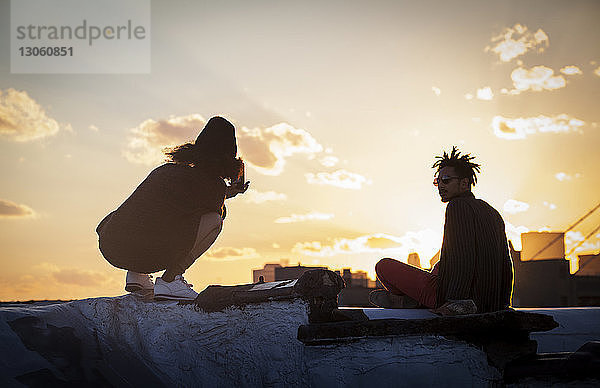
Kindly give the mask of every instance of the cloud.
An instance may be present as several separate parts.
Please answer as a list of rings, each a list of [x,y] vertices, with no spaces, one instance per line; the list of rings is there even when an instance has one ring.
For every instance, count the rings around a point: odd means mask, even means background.
[[[360,174],[352,173],[342,169],[332,173],[322,172],[316,174],[310,173],[305,174],[308,184],[328,185],[348,189],[352,189],[357,190],[362,188],[363,184],[371,184],[372,182]]]
[[[432,90],[436,96],[440,96],[441,94],[441,89],[437,88],[439,87],[432,86]]]
[[[494,95],[493,91],[492,91],[491,87],[487,86],[482,88],[477,89],[475,95],[472,93],[466,93],[463,97],[467,100],[472,100],[475,98],[488,101],[493,99]]]
[[[582,72],[579,67],[572,65],[568,65],[570,66],[566,66],[560,69],[560,72],[566,75],[580,75],[583,73]]]
[[[91,124],[93,125],[91,125],[88,127],[91,131],[98,132],[99,130],[99,128],[95,125]]]
[[[483,87],[485,88],[478,89],[476,95],[477,93],[477,98],[481,100],[492,100],[494,95],[490,87]]]
[[[297,154],[304,154],[310,159],[314,158],[316,154],[323,152],[323,147],[307,130],[295,128],[287,123],[280,123],[266,128],[258,128],[236,127],[236,134],[239,152],[246,162],[260,173],[267,175],[280,175],[283,171],[287,158]],[[192,141],[206,124],[206,120],[199,114],[192,114],[187,116],[172,116],[167,119],[159,120],[148,119],[130,130],[131,134],[124,155],[130,162],[150,165],[154,165],[165,161],[164,149]],[[339,160],[336,156],[328,155],[319,160],[321,164],[330,167],[334,166]]]
[[[19,91],[11,88],[4,91],[0,90],[0,135],[14,141],[20,142],[24,142],[36,140],[46,137],[55,135],[62,129],[72,131],[71,125],[61,125],[55,120],[47,116],[46,111],[24,91]]]
[[[506,212],[512,214],[518,213],[520,212],[524,212],[528,210],[530,206],[527,203],[518,201],[513,199],[508,199],[505,203],[503,207],[504,212]]]
[[[124,277],[122,271],[110,270],[105,272],[95,271],[85,271],[75,274],[76,278],[69,277],[67,272],[57,274],[59,278],[64,277],[65,282],[57,279],[52,272],[29,267],[24,274],[0,275],[0,300],[22,300],[47,300],[60,299],[64,300],[85,298],[94,295],[119,295],[123,294]],[[61,271],[58,267],[55,271]]]
[[[351,239],[343,238],[334,239],[328,243],[323,243],[319,241],[305,242],[299,242],[294,245],[292,252],[308,256],[319,257],[328,257],[340,255],[369,253],[381,256],[388,256],[393,257],[406,262],[409,253],[414,252],[420,252],[422,257],[430,257],[434,255],[440,247],[441,241],[441,235],[429,229],[425,229],[417,232],[410,231],[401,236],[397,236],[381,233],[370,234]]]
[[[291,223],[307,221],[318,220],[328,220],[333,218],[334,214],[329,213],[311,212],[310,213],[301,215],[295,214],[290,215],[292,216],[278,218],[273,222],[278,223]]]
[[[336,157],[331,155],[329,155],[320,159],[319,161],[323,166],[328,167],[333,167],[339,162],[339,158]]]
[[[498,55],[503,62],[508,62],[517,57],[522,55],[531,50],[541,53],[549,44],[549,39],[547,35],[542,29],[538,29],[535,33],[530,32],[527,27],[520,24],[516,24],[511,28],[506,28],[502,33],[497,36],[492,38],[491,42],[496,45],[486,47],[485,52],[491,51]]]
[[[595,75],[600,76],[600,67],[599,67],[595,69],[594,72]]]
[[[260,192],[253,189],[249,189],[243,196],[244,201],[248,203],[252,203],[259,204],[270,201],[282,201],[287,199],[286,195],[282,193],[278,193],[274,191]]]
[[[571,117],[566,114],[561,114],[557,116],[549,117],[541,115],[537,117],[527,118],[521,118],[511,119],[500,116],[495,116],[492,120],[492,128],[497,137],[509,140],[523,139],[530,135],[540,132],[567,133],[574,132],[582,133],[581,127],[586,123],[575,118]]]
[[[577,253],[590,252],[597,252],[600,248],[600,241],[592,242],[590,238],[584,242],[585,236],[581,232],[577,231],[569,231],[565,233],[565,247],[566,253],[570,252],[576,244],[582,243],[574,250],[572,254],[576,255]]]
[[[84,287],[90,287],[99,286],[103,284],[107,279],[105,275],[101,273],[87,270],[76,269],[70,268],[72,269],[61,269],[51,274],[59,283],[76,285]]]
[[[253,259],[260,258],[255,248],[250,248],[220,247],[218,248],[212,248],[206,252],[203,256],[212,261],[228,261],[248,259]]]
[[[193,114],[186,116],[172,116],[165,120],[157,120],[150,119],[146,120],[136,127],[130,130],[131,134],[127,147],[124,153],[125,157],[131,162],[136,163],[150,165],[158,164],[165,160],[165,156],[162,151],[167,147],[172,147],[186,142],[193,141],[197,135],[205,125],[206,121],[203,117],[197,114]]]
[[[251,129],[244,127],[235,129],[240,153],[248,164],[252,165],[259,172],[268,175],[279,175],[283,170],[286,158],[295,154],[308,154],[310,157],[324,149],[306,130],[297,129],[286,123],[281,123],[267,128],[257,128]],[[157,164],[165,160],[163,150],[168,147],[172,147],[193,140],[206,124],[206,120],[198,113],[185,116],[172,116],[165,120],[146,120],[136,127],[131,129],[131,134],[125,155],[129,161],[148,165]]]
[[[551,210],[555,210],[557,207],[556,205],[547,201],[545,201],[544,200],[543,205],[547,207]]]
[[[585,238],[581,232],[577,231],[569,231],[565,233],[565,244],[568,245],[573,245],[584,240],[584,238]]]
[[[545,66],[536,66],[529,70],[521,67],[514,70],[511,74],[511,78],[513,81],[514,89],[509,92],[511,94],[519,94],[525,91],[530,90],[534,91],[551,90],[562,88],[566,86],[566,81],[564,77],[560,75],[554,75],[554,70]]]
[[[35,218],[36,214],[33,209],[25,205],[15,203],[11,201],[5,200],[0,199],[0,218]]]
[[[0,300],[18,300],[79,299],[89,297],[93,295],[123,295],[124,273],[116,269],[96,270],[72,268],[62,268],[52,263],[42,262],[31,266],[27,266],[23,271],[6,275],[0,275]]]
[[[113,281],[112,277],[108,274],[104,272],[95,271],[72,268],[61,268],[54,264],[46,262],[41,263],[36,265],[34,269],[43,271],[47,274],[55,281],[61,284],[85,287],[96,287],[104,285]]]
[[[323,147],[318,143],[310,133],[305,130],[295,128],[286,123],[281,123],[264,129],[258,128],[251,129],[244,127],[237,131],[238,143],[244,159],[258,171],[266,175],[280,175],[283,171],[286,162],[286,158],[296,154],[305,154],[312,158],[315,154],[323,151]]]
[[[555,174],[555,178],[560,181],[567,181],[572,179],[581,177],[581,173],[577,173],[573,176],[568,174],[564,172],[559,172]]]

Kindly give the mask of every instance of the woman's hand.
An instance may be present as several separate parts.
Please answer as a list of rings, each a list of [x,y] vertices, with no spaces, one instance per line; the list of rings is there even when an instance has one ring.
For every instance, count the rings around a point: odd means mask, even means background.
[[[237,181],[239,182],[233,182],[231,185],[226,187],[226,199],[232,198],[241,193],[243,193],[248,189],[250,182],[251,181],[248,181],[244,183],[241,181]]]

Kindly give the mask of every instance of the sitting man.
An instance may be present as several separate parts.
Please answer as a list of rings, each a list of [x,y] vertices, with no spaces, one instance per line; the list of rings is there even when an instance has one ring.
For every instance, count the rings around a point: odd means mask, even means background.
[[[445,151],[432,166],[437,169],[433,184],[437,186],[442,202],[448,203],[446,210],[443,241],[439,261],[432,270],[428,272],[390,258],[384,258],[376,264],[376,274],[386,290],[375,290],[371,295],[371,302],[381,307],[396,308],[406,307],[406,297],[414,299],[419,304],[445,315],[451,315],[477,312],[481,313],[501,310],[509,308],[512,292],[513,268],[508,248],[504,222],[500,214],[485,201],[475,198],[471,191],[471,186],[475,185],[480,166],[472,161],[470,154],[462,155],[454,146],[449,156]]]

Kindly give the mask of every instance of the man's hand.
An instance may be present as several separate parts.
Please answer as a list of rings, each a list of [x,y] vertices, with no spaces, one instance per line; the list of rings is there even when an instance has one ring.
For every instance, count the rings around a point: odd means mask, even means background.
[[[250,182],[251,181],[248,181],[244,183],[240,181],[236,182],[234,182],[229,186],[226,187],[226,199],[232,198],[241,193],[245,193],[249,186]]]

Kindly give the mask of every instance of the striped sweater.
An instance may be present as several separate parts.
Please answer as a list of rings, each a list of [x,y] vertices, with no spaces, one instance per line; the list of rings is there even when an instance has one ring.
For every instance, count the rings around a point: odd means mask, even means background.
[[[504,222],[499,213],[485,201],[477,198],[469,191],[449,201],[446,209],[443,242],[440,256],[437,300],[438,306],[448,300],[473,299],[480,313],[506,309],[510,304],[513,281],[513,267],[508,248]]]

